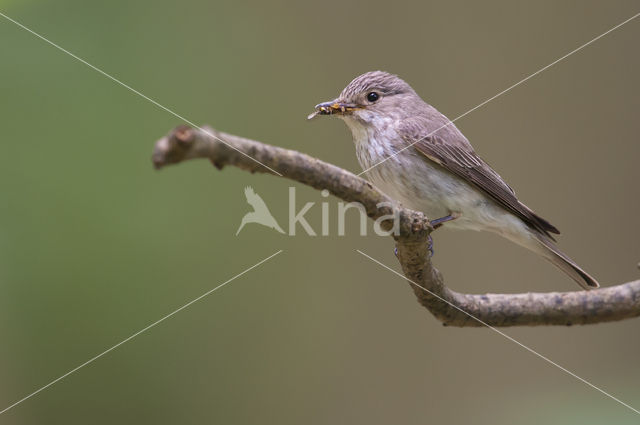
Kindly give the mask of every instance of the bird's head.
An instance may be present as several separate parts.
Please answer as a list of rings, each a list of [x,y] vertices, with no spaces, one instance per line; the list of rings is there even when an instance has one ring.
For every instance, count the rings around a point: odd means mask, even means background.
[[[334,115],[345,120],[349,125],[355,121],[362,125],[371,125],[391,119],[395,120],[404,118],[411,110],[408,106],[417,101],[423,102],[412,88],[404,81],[395,75],[380,71],[373,71],[358,76],[348,84],[336,99],[316,105],[315,111],[307,118],[311,119],[319,115]]]

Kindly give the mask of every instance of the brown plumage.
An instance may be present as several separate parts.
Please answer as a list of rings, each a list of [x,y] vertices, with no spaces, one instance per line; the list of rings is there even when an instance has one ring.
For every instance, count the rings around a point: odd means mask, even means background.
[[[559,234],[559,230],[546,220],[536,214],[529,208],[518,200],[512,188],[483,160],[470,148],[445,143],[438,135],[422,134],[424,126],[422,121],[426,118],[419,117],[403,121],[398,129],[398,133],[409,145],[415,143],[413,147],[426,157],[456,175],[470,182],[493,198],[498,203],[518,216],[531,227],[543,233],[548,237],[554,240],[550,233]]]
[[[484,230],[497,233],[544,257],[566,273],[586,289],[598,287],[598,283],[572,260],[558,249],[551,234],[559,234],[558,229],[520,202],[511,188],[485,161],[478,156],[469,142],[453,123],[433,107],[422,100],[408,84],[396,76],[385,72],[375,71],[358,76],[345,88],[337,99],[317,105],[314,115],[335,115],[344,120],[352,132],[358,159],[368,179],[386,193],[410,208],[422,211],[432,219],[446,217],[445,228]]]

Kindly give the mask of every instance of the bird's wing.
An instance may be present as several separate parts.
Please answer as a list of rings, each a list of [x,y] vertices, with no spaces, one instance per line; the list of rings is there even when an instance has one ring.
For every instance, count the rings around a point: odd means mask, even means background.
[[[532,211],[518,200],[512,188],[504,182],[502,178],[485,162],[481,159],[467,143],[445,143],[441,137],[431,134],[426,130],[429,126],[421,125],[419,118],[417,122],[410,120],[400,125],[398,131],[401,137],[427,159],[441,166],[448,171],[462,178],[487,194],[501,206],[522,219],[526,224],[553,239],[549,233],[559,234],[558,229]]]

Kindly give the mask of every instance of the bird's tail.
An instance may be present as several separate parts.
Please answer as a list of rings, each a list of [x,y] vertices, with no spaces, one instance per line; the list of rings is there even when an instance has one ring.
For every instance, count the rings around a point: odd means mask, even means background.
[[[580,267],[569,257],[558,249],[552,241],[543,235],[536,235],[537,241],[539,244],[539,251],[542,255],[542,256],[564,272],[579,284],[583,288],[587,290],[597,288],[600,286],[598,282]]]

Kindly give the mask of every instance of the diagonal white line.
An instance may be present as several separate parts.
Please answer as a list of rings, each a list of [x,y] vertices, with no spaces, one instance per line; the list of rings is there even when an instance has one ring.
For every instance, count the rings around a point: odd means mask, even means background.
[[[538,357],[563,371],[601,393],[640,415],[640,411],[610,394],[586,380],[534,350],[501,331],[469,313],[431,291],[416,283],[402,274],[384,264],[363,252],[359,250],[356,250],[357,252],[386,269],[397,275],[417,287],[432,295],[476,321],[521,347]]]
[[[8,16],[0,12],[0,16],[15,24],[54,47],[70,56],[111,80],[153,104],[163,110],[205,133],[209,136],[219,141],[234,150],[263,166],[275,174],[282,177],[280,173],[240,150],[208,131],[195,124],[181,115],[166,107],[116,78],[86,61],[60,46]]]
[[[570,56],[595,42],[601,38],[621,27],[639,16],[640,16],[640,12],[631,17],[578,47],[519,81],[467,111],[416,141],[404,147],[398,151],[361,172],[357,175],[361,176],[381,164],[394,157],[402,152],[441,130],[451,125],[458,120],[464,117],[511,90]]]
[[[203,294],[151,324],[131,335],[125,339],[69,371],[52,381],[0,411],[0,415],[58,382],[68,376],[91,363],[153,327],[186,308],[224,286],[253,269],[259,266],[279,254],[284,251],[280,250],[257,263]]]

